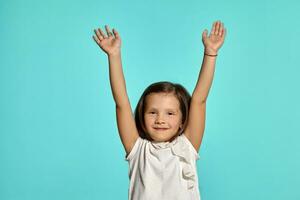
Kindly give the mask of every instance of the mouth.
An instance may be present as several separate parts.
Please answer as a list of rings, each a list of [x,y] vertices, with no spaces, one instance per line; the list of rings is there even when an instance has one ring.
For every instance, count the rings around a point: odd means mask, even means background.
[[[164,131],[168,129],[169,128],[153,128],[156,130],[160,131]]]

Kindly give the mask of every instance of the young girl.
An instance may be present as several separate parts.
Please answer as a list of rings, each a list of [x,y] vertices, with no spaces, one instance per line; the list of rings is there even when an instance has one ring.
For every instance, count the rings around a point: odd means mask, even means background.
[[[126,152],[126,159],[129,163],[129,173],[130,183],[128,196],[130,200],[200,200],[196,162],[199,158],[198,153],[203,136],[205,124],[206,101],[212,82],[215,68],[216,56],[225,39],[226,29],[221,21],[217,21],[213,23],[210,35],[208,37],[206,29],[202,34],[202,41],[204,45],[204,54],[203,61],[196,86],[191,96],[188,92],[182,85],[165,81],[154,83],[146,88],[141,97],[135,110],[135,119],[133,116],[130,103],[127,94],[124,76],[123,77],[121,58],[121,39],[119,34],[114,28],[112,34],[107,24],[105,27],[107,35],[99,28],[95,31],[94,40],[99,46],[108,56],[110,81],[112,91],[116,106],[117,121],[118,129],[121,140]]]

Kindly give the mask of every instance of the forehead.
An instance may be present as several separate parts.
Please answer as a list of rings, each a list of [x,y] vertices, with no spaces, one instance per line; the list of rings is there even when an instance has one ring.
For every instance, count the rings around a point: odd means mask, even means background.
[[[180,104],[178,100],[174,94],[160,93],[152,93],[148,95],[147,94],[146,101],[146,108],[153,108],[160,109],[158,108],[175,109],[179,109]]]

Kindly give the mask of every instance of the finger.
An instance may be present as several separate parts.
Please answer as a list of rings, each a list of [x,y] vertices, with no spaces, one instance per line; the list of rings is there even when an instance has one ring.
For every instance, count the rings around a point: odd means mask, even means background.
[[[114,35],[116,38],[120,38],[119,34],[114,28],[113,30]]]
[[[216,30],[216,22],[214,22],[212,26],[211,34],[215,34]]]
[[[93,35],[93,38],[98,45],[100,44],[100,40],[98,39],[99,38]]]
[[[103,38],[107,38],[107,37],[103,31],[99,28],[98,27],[98,31],[99,31],[102,38],[103,40]]]
[[[220,21],[217,21],[216,26],[216,28],[215,35],[219,35],[220,33]]]
[[[219,36],[223,37],[222,36],[223,34],[223,30],[224,24],[222,23],[220,23]]]
[[[209,32],[205,29],[202,34],[202,38],[205,39],[207,36],[207,32]]]
[[[98,30],[94,29],[94,31],[99,41],[101,41],[103,38],[100,32],[99,33],[99,28]]]
[[[224,39],[227,33],[227,31],[225,27],[223,30],[223,36],[222,36]]]
[[[112,34],[110,30],[108,25],[105,25],[106,30],[108,37],[112,36]]]

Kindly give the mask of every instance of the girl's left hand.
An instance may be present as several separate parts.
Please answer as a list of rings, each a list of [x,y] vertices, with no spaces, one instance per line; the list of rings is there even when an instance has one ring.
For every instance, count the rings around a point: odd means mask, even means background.
[[[205,52],[208,53],[213,54],[217,54],[218,51],[221,47],[224,42],[224,41],[226,34],[226,28],[224,28],[224,24],[220,21],[215,21],[213,24],[211,32],[209,36],[207,36],[207,32],[206,28],[202,34],[202,41],[205,47]]]

